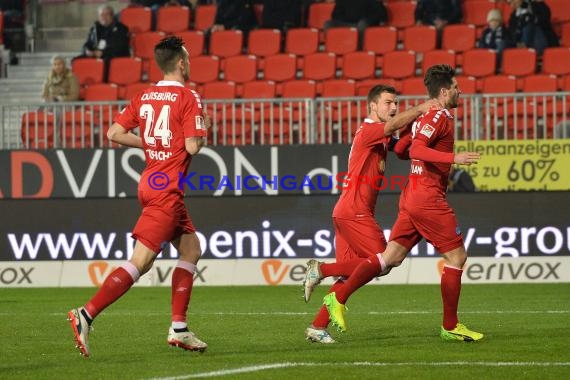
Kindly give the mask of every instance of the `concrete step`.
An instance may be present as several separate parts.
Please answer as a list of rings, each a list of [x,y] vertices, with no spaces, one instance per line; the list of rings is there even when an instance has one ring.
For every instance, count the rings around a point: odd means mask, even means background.
[[[16,66],[8,66],[7,71],[7,77],[13,79],[39,79],[43,80],[47,77],[49,70],[49,66],[45,68],[28,67]]]
[[[18,66],[26,66],[49,67],[51,66],[51,60],[53,56],[57,55],[61,56],[65,58],[69,64],[72,58],[80,54],[79,53],[73,52],[62,52],[52,51],[50,52],[24,53],[20,53],[18,56],[19,58],[19,62]]]
[[[16,93],[23,93],[27,94],[31,93],[35,93],[43,89],[43,82],[39,82],[31,84],[21,85],[9,85],[11,86],[3,85],[0,81],[0,93],[4,96],[12,96]]]

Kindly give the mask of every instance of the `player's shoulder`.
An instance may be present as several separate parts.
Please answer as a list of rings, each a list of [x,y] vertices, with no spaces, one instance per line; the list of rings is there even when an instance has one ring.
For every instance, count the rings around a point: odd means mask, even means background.
[[[445,124],[448,120],[452,120],[453,116],[450,111],[444,108],[445,109],[433,109],[424,114],[421,121],[425,124],[425,123],[430,124],[434,126],[441,125]]]

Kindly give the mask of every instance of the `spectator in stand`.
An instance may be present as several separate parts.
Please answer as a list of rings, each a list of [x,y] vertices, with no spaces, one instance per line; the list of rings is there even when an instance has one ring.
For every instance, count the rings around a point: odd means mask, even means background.
[[[287,1],[279,0],[263,0],[262,24],[261,27],[263,28],[278,29],[284,32],[291,28],[298,27],[301,25],[301,16],[303,0],[291,0]]]
[[[369,26],[379,25],[387,22],[387,10],[382,2],[375,0],[325,0],[325,2],[335,2],[331,20],[327,21],[324,25],[324,30],[333,27],[348,27],[352,26],[357,28],[359,33],[359,45],[361,46],[365,29]]]
[[[540,56],[546,47],[559,46],[559,41],[553,30],[551,22],[551,14],[550,9],[544,1],[540,0],[508,0],[512,10],[509,20],[509,29],[518,47],[526,47],[535,49]]]
[[[235,29],[243,31],[245,36],[246,34],[257,26],[257,21],[254,9],[254,5],[252,0],[218,0],[214,24],[210,29],[210,32],[212,32]]]
[[[44,83],[42,97],[45,102],[62,102],[77,101],[79,98],[79,84],[76,77],[66,65],[66,59],[57,55],[51,59],[51,70]]]
[[[493,9],[488,12],[487,19],[488,25],[484,30],[477,44],[478,48],[494,49],[497,53],[497,71],[501,66],[501,61],[502,53],[505,48],[513,47],[514,43],[508,29],[503,23],[503,19],[501,11],[498,9]]]
[[[109,63],[112,58],[119,57],[126,57],[130,56],[130,44],[128,28],[123,24],[115,19],[114,15],[114,11],[112,7],[108,5],[101,5],[98,9],[98,20],[94,22],[93,26],[90,28],[87,39],[83,47],[83,54],[76,58],[94,57],[95,58],[102,58],[105,62],[105,73],[104,77],[106,81]]]
[[[442,33],[443,29],[446,25],[460,23],[462,19],[462,0],[418,0],[415,12],[415,19],[417,24],[432,25],[437,29],[437,47],[441,48]]]

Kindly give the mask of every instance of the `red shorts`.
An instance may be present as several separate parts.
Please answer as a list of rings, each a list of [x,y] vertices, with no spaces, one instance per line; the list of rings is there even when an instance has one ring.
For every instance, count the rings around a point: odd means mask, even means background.
[[[454,212],[444,199],[435,203],[429,203],[430,207],[423,207],[417,204],[412,207],[400,205],[399,213],[390,235],[390,241],[394,241],[410,250],[423,238],[430,243],[441,253],[446,253],[463,245],[463,241],[461,233],[458,227],[456,217]]]
[[[143,208],[142,213],[135,226],[132,234],[133,238],[139,241],[156,253],[160,252],[166,244],[184,234],[194,233],[195,229],[186,209],[182,195],[177,193],[138,192],[139,201]]]
[[[367,258],[385,251],[387,243],[383,232],[373,216],[354,219],[345,219],[332,217],[335,230],[336,262],[345,262],[357,258]]]

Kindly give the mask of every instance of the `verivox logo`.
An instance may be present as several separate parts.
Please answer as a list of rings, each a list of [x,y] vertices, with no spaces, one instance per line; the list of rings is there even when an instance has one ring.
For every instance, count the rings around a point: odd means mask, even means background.
[[[305,267],[302,265],[287,265],[284,261],[276,259],[270,259],[264,261],[261,265],[261,272],[267,284],[272,285],[279,285],[286,281],[287,283],[292,284],[303,281],[305,273]]]
[[[88,267],[88,271],[89,277],[91,281],[95,286],[100,287],[103,283],[105,279],[112,271],[116,269],[116,267],[111,267],[108,262],[102,261],[97,261],[92,263]]]

